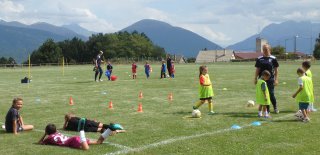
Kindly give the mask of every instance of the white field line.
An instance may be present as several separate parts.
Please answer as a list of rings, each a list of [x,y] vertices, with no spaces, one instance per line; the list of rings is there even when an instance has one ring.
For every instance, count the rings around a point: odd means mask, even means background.
[[[158,142],[142,146],[135,148],[128,148],[118,151],[104,154],[107,155],[113,155],[126,154],[132,152],[140,152],[147,149],[159,147],[160,146],[169,144],[174,143],[178,141],[181,141],[190,139],[197,138],[210,135],[221,134],[230,131],[234,130],[236,129],[227,128],[225,129],[215,130],[215,131],[192,135],[188,136],[184,136],[172,138]],[[289,114],[287,115],[273,119],[273,120],[277,120],[289,117],[290,115],[292,118],[293,114]],[[246,125],[240,127],[245,128],[246,128],[251,126],[251,124]],[[264,121],[260,123],[266,123],[269,121]]]
[[[117,147],[123,149],[133,149],[131,148],[130,147],[118,144],[109,142],[102,142],[105,144],[109,144],[109,145]],[[32,131],[40,132],[44,133],[44,130],[34,129]],[[62,134],[70,137],[71,136],[77,136],[75,135],[65,133]],[[5,124],[2,122],[0,122],[0,124]],[[94,140],[92,139],[90,138],[90,140]],[[63,132],[58,131],[61,133]]]

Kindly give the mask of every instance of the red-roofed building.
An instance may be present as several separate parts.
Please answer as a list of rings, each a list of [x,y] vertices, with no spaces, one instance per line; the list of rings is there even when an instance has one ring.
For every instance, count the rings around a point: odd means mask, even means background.
[[[238,60],[254,60],[258,58],[260,56],[262,56],[262,53],[254,52],[234,52],[235,59]]]

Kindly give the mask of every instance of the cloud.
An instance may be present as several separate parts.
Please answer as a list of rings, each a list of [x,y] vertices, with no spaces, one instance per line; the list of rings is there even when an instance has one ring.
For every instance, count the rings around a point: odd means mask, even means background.
[[[227,36],[227,35],[221,32],[215,31],[210,27],[202,24],[187,24],[183,25],[180,25],[180,26],[193,32],[195,32],[202,36],[204,36],[209,40],[217,42],[222,42],[229,41],[233,38]]]
[[[0,0],[0,5],[1,11],[0,9],[1,14],[6,13],[4,14],[18,13],[22,12],[24,9],[23,5],[12,2],[14,1],[4,0]]]
[[[320,22],[319,0],[237,0],[229,0],[225,1],[217,0],[116,0],[96,0],[92,1],[82,0],[57,0],[53,1],[47,0],[36,1],[26,0],[0,0],[0,18],[9,21],[19,21],[27,24],[31,24],[35,22],[45,22],[56,25],[76,23],[92,31],[105,32],[114,32],[126,27],[139,20],[148,18],[167,22],[174,26],[179,26],[190,30],[203,36],[209,40],[224,45],[233,44],[246,38],[254,34],[258,33],[259,28],[261,29],[271,23],[277,23],[289,20],[299,21],[308,20],[315,22]]]

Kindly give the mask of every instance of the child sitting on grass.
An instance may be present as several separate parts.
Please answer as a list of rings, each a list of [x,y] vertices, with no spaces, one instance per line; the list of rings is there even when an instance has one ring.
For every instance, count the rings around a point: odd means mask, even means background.
[[[207,114],[211,115],[214,114],[213,109],[213,105],[212,98],[214,95],[212,85],[210,78],[208,74],[208,68],[205,66],[200,66],[199,71],[200,72],[199,75],[200,86],[199,87],[199,95],[200,101],[197,102],[195,106],[193,106],[193,109],[197,109],[203,104],[204,104],[206,100],[208,103],[209,113]]]
[[[33,125],[25,125],[23,121],[22,117],[19,112],[22,108],[23,104],[23,99],[21,98],[14,98],[12,102],[12,106],[11,107],[7,113],[6,117],[5,126],[6,132],[17,134],[19,132],[30,130],[31,130],[34,128]]]
[[[295,97],[298,104],[299,104],[299,108],[301,111],[303,115],[303,117],[302,121],[305,122],[309,122],[310,120],[307,110],[309,105],[312,100],[311,98],[312,98],[312,82],[311,78],[305,75],[305,71],[301,68],[298,68],[297,71],[298,77],[299,75],[298,82],[299,87],[298,89],[292,96],[294,99]]]
[[[261,77],[262,78],[258,79],[256,86],[256,101],[258,105],[259,103],[258,112],[258,117],[263,117],[263,114],[265,118],[269,118],[270,116],[267,110],[267,106],[270,105],[271,101],[270,102],[269,90],[266,81],[269,80],[269,79],[271,75],[269,71],[265,70],[261,73]]]
[[[107,129],[102,133],[98,139],[93,141],[93,140],[86,139],[85,134],[83,127],[80,131],[80,136],[76,136],[68,137],[58,132],[57,131],[56,126],[53,124],[48,124],[45,129],[45,132],[41,139],[40,139],[38,143],[44,145],[54,145],[68,147],[80,149],[84,150],[88,150],[90,145],[98,144],[102,144],[105,139],[109,136],[112,136],[116,134],[121,132],[125,132],[125,130],[123,130],[122,126],[118,124],[113,124],[113,126]]]

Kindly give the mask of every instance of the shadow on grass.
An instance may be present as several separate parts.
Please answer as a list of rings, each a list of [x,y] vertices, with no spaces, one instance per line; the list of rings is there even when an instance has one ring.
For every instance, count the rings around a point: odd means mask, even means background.
[[[7,134],[9,133],[4,130],[0,130],[0,134]]]
[[[190,114],[193,112],[189,111],[177,111],[179,112],[167,113],[162,113],[164,114],[168,114],[179,115],[183,115]]]
[[[91,81],[79,81],[67,83],[64,84],[80,84],[91,83],[95,83],[95,81],[91,80],[93,81],[89,80]]]
[[[219,114],[221,115],[225,115],[231,117],[235,117],[250,118],[257,118],[257,112],[227,112],[225,113],[217,113],[219,116]]]
[[[283,119],[281,120],[275,120],[271,122],[277,123],[288,122],[296,123],[300,123],[302,122],[295,119]]]

